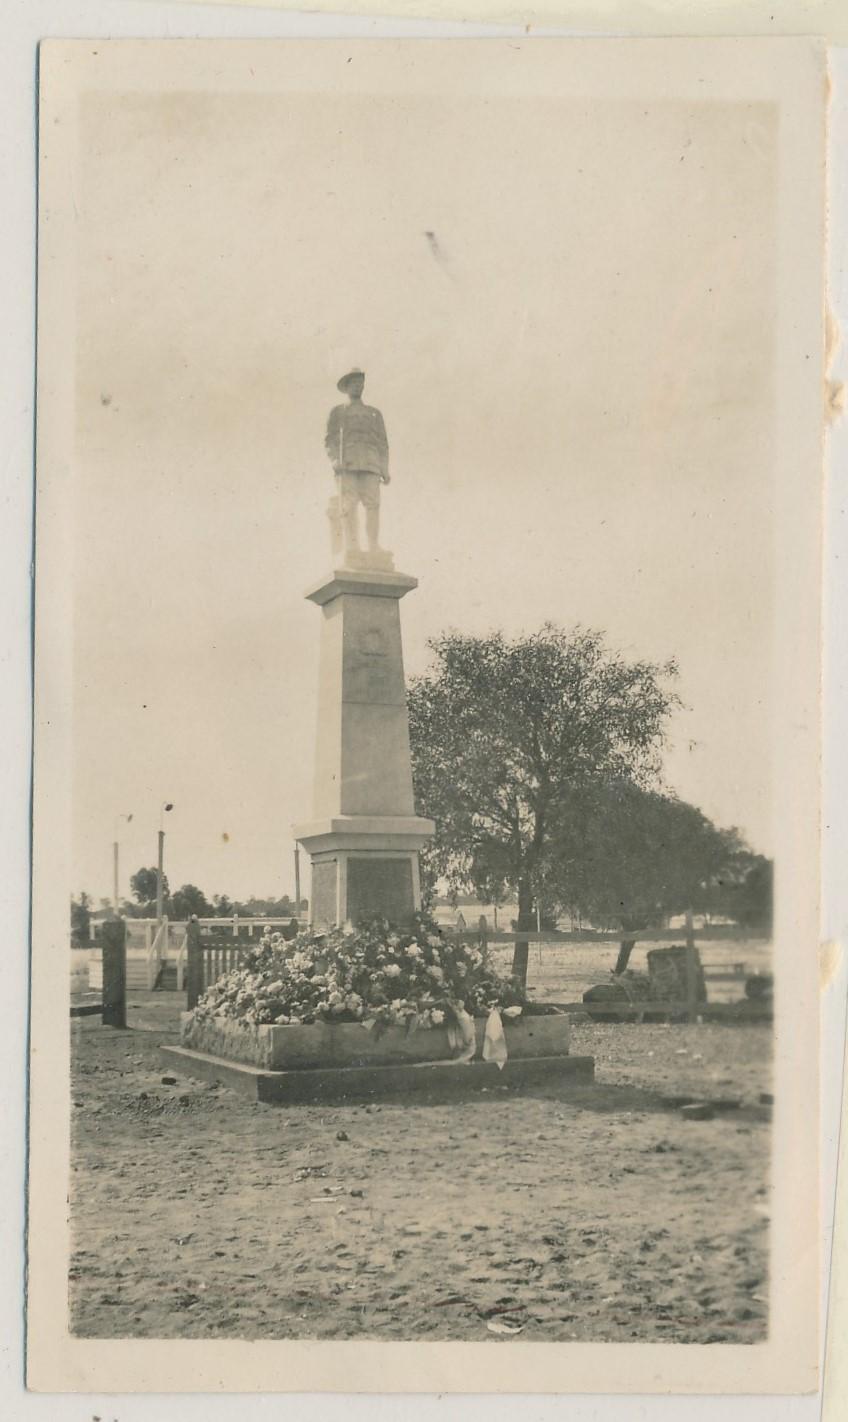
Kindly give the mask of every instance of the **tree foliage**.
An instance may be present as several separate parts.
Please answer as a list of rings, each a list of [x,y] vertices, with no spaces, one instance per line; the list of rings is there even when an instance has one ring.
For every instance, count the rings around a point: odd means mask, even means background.
[[[92,898],[83,890],[77,899],[71,898],[70,909],[71,939],[75,942],[83,943],[88,941],[90,932]]]
[[[702,907],[706,913],[731,919],[754,932],[771,935],[773,922],[773,864],[771,860],[748,849],[740,840],[738,850],[709,885],[704,893]]]
[[[170,918],[176,920],[185,920],[194,915],[200,918],[205,917],[212,917],[214,913],[213,906],[209,904],[202,890],[191,884],[185,884],[168,896],[167,909]]]
[[[737,831],[718,829],[699,809],[671,795],[622,780],[598,781],[582,788],[564,807],[559,841],[553,846],[548,896],[600,928],[620,928],[625,932],[660,926],[668,916],[693,908],[703,908],[708,894],[723,874],[729,874],[742,848]]]
[[[412,681],[409,694],[410,730],[418,811],[437,820],[437,837],[424,862],[426,884],[445,877],[455,890],[471,887],[491,902],[508,884],[518,891],[520,927],[529,927],[533,900],[551,886],[555,847],[567,839],[566,815],[575,798],[604,782],[649,786],[658,778],[667,719],[678,700],[670,685],[676,673],[675,662],[632,661],[609,649],[599,633],[578,628],[569,633],[548,623],[538,633],[511,641],[499,632],[483,639],[450,632],[430,642],[435,664],[429,673]]]
[[[153,867],[142,867],[133,874],[130,879],[130,889],[135,899],[141,904],[148,905],[155,902],[157,897],[157,869]],[[163,875],[163,898],[166,899],[168,895],[168,884],[167,875]]]

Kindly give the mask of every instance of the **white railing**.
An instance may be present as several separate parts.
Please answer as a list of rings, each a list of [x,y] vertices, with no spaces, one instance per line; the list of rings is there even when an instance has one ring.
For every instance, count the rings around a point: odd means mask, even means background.
[[[162,964],[167,958],[169,931],[169,923],[166,915],[162,920],[153,939],[147,951],[147,987],[150,992],[154,989]],[[148,936],[146,931],[146,940]]]
[[[102,961],[102,950],[89,950],[88,963],[88,987],[89,991],[102,991],[103,974]]]
[[[215,928],[222,932],[231,932],[234,937],[238,937],[240,932],[246,929],[249,937],[253,937],[257,930],[262,931],[268,928],[275,929],[288,926],[291,922],[294,915],[271,917],[246,917],[236,915],[229,917],[206,917],[196,920],[202,928]],[[131,939],[143,931],[145,940],[144,947],[150,949],[157,926],[157,920],[153,918],[126,918],[129,948],[134,946]],[[96,941],[97,929],[101,926],[102,920],[90,923],[89,934],[92,944]],[[186,928],[183,922],[179,921],[170,925],[171,932]],[[307,926],[307,918],[298,917],[298,922],[301,927]]]
[[[72,951],[70,971],[71,991],[73,995],[80,995],[86,993],[90,990],[90,977],[89,950],[81,950],[77,949]]]
[[[222,931],[231,931],[234,937],[238,937],[240,930],[247,929],[248,937],[253,937],[256,929],[263,931],[268,928],[278,928],[287,927],[295,915],[276,917],[242,917],[235,915],[230,918],[215,917],[199,918],[197,921],[201,928],[216,928]],[[298,918],[298,922],[301,926],[305,926],[306,920]]]

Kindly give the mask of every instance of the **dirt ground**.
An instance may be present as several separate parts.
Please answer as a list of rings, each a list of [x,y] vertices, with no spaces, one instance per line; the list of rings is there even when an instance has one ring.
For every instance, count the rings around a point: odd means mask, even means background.
[[[382,1338],[399,1339],[756,1342],[766,1332],[769,1112],[758,1100],[770,1080],[770,1030],[760,1026],[574,1026],[572,1051],[596,1056],[596,1086],[529,1094],[497,1091],[448,1104],[287,1107],[250,1104],[229,1090],[184,1079],[164,1085],[157,1045],[174,1037],[182,999],[171,993],[130,997],[128,1032],[101,1027],[98,1016],[74,1019],[71,1327],[77,1335],[96,1337]],[[688,1093],[742,1099],[705,1121],[686,1121],[669,1097]]]

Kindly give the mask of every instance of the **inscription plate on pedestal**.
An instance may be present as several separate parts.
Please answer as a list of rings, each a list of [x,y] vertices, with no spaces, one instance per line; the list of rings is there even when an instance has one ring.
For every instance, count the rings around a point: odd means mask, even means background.
[[[412,862],[410,858],[399,859],[372,857],[367,858],[349,858],[347,865],[347,916],[354,923],[377,917],[384,917],[395,923],[409,921],[414,911]]]

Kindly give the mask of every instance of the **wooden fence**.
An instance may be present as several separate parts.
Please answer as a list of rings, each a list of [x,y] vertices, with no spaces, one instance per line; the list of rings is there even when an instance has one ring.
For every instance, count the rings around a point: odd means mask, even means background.
[[[244,961],[249,945],[217,937],[204,936],[198,923],[189,923],[186,934],[185,947],[185,982],[181,981],[181,960],[177,965],[177,986],[180,991],[184,986],[187,993],[187,1005],[189,1010],[194,1008],[199,998],[211,984],[227,973],[240,966]]]
[[[474,930],[462,923],[454,935],[462,941],[472,941],[485,951],[492,945],[513,943],[514,947],[513,971],[526,985],[530,943],[547,944],[573,943],[585,946],[612,944],[620,945],[622,942],[679,945],[684,951],[682,976],[669,970],[669,987],[673,977],[678,978],[674,989],[682,989],[681,996],[658,996],[654,998],[610,998],[609,1013],[622,1012],[641,1020],[647,1015],[682,1016],[695,1022],[707,1006],[706,983],[719,981],[745,983],[747,976],[744,962],[731,966],[702,964],[696,943],[696,936],[707,942],[730,942],[750,939],[750,932],[735,925],[704,925],[695,930],[692,914],[687,914],[684,929],[645,929],[641,931],[551,930],[533,930],[506,932],[490,929],[483,915]],[[582,1000],[559,1005],[568,1012],[586,1011],[587,1006]],[[604,1005],[600,1001],[594,1006],[601,1012]],[[624,990],[626,980],[619,979]]]

